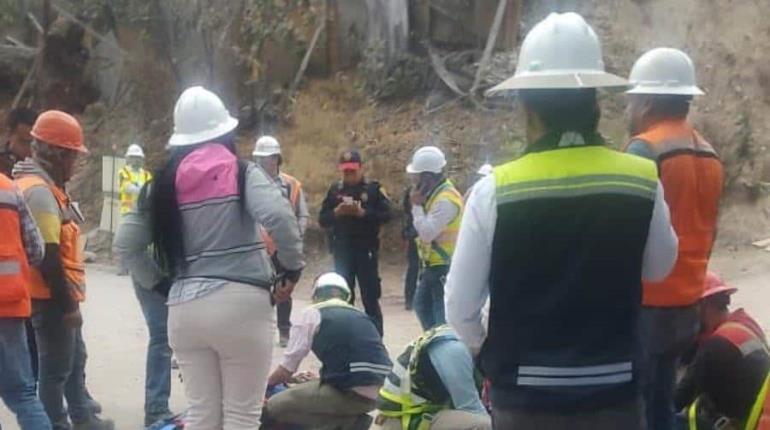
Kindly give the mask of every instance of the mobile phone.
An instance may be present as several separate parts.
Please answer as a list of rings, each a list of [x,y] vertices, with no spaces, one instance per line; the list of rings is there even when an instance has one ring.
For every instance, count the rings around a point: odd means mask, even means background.
[[[423,176],[422,176],[417,186],[417,189],[423,196],[427,198],[429,195],[432,189],[432,185],[429,180]]]
[[[352,204],[353,202],[353,198],[350,196],[343,196],[343,203],[348,204]]]

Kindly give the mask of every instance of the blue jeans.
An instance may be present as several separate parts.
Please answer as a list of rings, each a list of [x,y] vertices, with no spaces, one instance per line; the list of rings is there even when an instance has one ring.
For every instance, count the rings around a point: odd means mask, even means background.
[[[171,388],[171,362],[172,352],[168,342],[167,322],[168,318],[168,308],[164,297],[158,293],[154,291],[135,286],[135,292],[148,328],[149,338],[146,361],[145,396],[145,418],[147,422],[162,418],[169,413],[169,399]]]
[[[420,278],[419,283],[415,292],[413,303],[415,311],[424,331],[436,326],[446,324],[444,304],[444,285],[449,268],[449,266],[434,266],[424,268]]]
[[[0,397],[11,411],[16,415],[18,424],[22,430],[51,430],[51,425],[43,407],[36,394],[36,385],[30,364],[25,325],[25,320],[20,318],[0,318]]]
[[[676,385],[676,373],[681,357],[696,338],[699,328],[699,311],[697,306],[667,308],[657,307],[642,307],[639,328],[642,347],[642,390],[645,403],[647,427],[650,430],[670,430],[676,428],[676,412],[674,408],[674,397]]]

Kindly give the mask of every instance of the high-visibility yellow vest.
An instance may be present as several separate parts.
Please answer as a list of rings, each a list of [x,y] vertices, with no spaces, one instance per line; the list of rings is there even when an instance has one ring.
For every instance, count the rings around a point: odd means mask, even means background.
[[[425,265],[429,267],[445,265],[449,265],[454,251],[459,231],[462,218],[463,206],[463,197],[448,178],[434,190],[428,198],[425,207],[425,212],[429,213],[435,204],[442,201],[448,201],[457,207],[457,214],[436,239],[430,242],[419,240],[420,246],[420,255]]]
[[[395,361],[391,372],[379,393],[378,408],[383,417],[401,420],[402,430],[427,430],[430,426],[430,421],[422,419],[424,414],[433,414],[451,407],[451,403],[436,403],[434,399],[429,399],[427,393],[436,391],[435,387],[430,387],[430,382],[423,376],[426,370],[421,367],[421,363],[431,366],[430,360],[421,360],[422,354],[426,353],[426,348],[435,340],[454,335],[447,325],[440,325],[429,330],[407,346],[406,350]]]
[[[138,191],[147,182],[152,179],[151,173],[143,168],[136,170],[132,169],[130,166],[126,166],[120,170],[119,175],[120,211],[121,215],[130,211],[133,207],[138,196]],[[135,187],[135,190],[130,189]]]
[[[767,396],[768,388],[770,381],[770,374],[765,380],[753,405],[748,419],[742,430],[766,430],[770,429],[770,397]],[[689,430],[699,430],[697,419],[698,413],[698,408],[700,401],[699,397],[688,407],[688,426]]]

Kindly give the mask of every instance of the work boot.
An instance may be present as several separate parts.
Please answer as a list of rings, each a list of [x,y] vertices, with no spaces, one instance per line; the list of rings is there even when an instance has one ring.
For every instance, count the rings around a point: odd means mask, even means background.
[[[288,346],[289,338],[290,340],[290,335],[288,330],[280,330],[279,337],[279,345],[281,348],[285,348]]]
[[[88,400],[87,401],[87,406],[88,410],[92,412],[92,414],[97,415],[102,413],[102,406],[100,403],[89,396]]]
[[[164,422],[174,417],[174,414],[170,411],[165,411],[165,412],[150,414],[145,416],[144,425],[148,428],[152,427],[155,424]]]
[[[363,414],[358,416],[356,420],[349,428],[349,430],[368,430],[371,426],[373,422],[373,418],[367,414]]]
[[[115,430],[115,425],[113,421],[108,419],[102,419],[98,417],[94,416],[86,421],[80,422],[73,422],[72,430]]]

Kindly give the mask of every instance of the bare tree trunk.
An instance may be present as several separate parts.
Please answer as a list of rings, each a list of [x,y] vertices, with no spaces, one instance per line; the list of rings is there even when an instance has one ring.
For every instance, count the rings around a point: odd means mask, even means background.
[[[334,73],[338,71],[340,67],[340,60],[339,45],[340,43],[338,29],[338,6],[336,0],[326,0],[326,8],[327,48],[328,62],[331,73]]]

